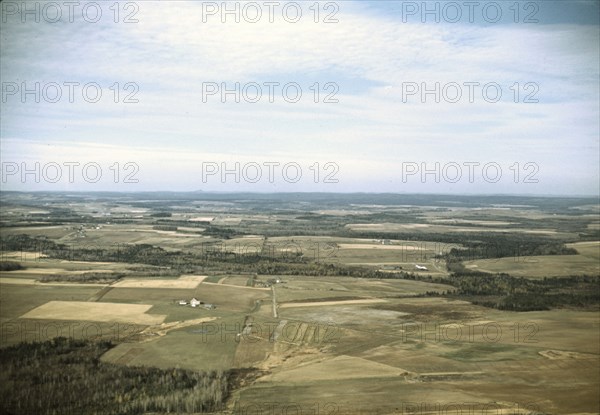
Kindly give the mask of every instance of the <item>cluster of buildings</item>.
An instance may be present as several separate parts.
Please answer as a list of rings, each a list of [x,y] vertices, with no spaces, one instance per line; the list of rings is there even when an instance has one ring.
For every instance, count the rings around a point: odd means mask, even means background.
[[[255,287],[270,287],[275,284],[281,284],[286,282],[284,281],[279,278],[271,278],[267,280],[265,281],[267,282],[262,282],[258,281],[255,283]]]
[[[189,302],[186,300],[181,300],[179,301],[179,305],[183,306],[187,306],[188,305],[195,308],[198,307],[203,307],[203,308],[211,310],[216,308],[216,305],[208,303],[205,303],[195,298],[192,298]]]

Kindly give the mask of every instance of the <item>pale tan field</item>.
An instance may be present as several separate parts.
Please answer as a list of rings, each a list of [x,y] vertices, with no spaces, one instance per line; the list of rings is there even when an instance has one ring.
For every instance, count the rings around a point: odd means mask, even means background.
[[[159,230],[153,229],[151,232],[162,235],[172,236],[176,237],[187,238],[200,238],[204,237],[201,234],[195,233],[179,233],[179,229],[176,231]],[[203,230],[204,229],[199,228],[195,228],[196,232]]]
[[[139,333],[140,338],[142,342],[154,340],[161,336],[165,336],[167,334],[171,331],[188,327],[197,325],[208,322],[213,321],[217,319],[217,317],[204,317],[201,318],[183,321],[176,321],[167,323],[163,323],[156,325],[147,327]]]
[[[476,227],[465,227],[431,224],[423,224],[417,223],[411,224],[389,223],[381,223],[379,224],[350,224],[345,226],[351,230],[358,231],[372,231],[391,232],[416,231],[440,233],[451,232],[464,232],[468,233],[477,232],[509,232],[533,234],[556,235],[567,236],[571,234],[560,233],[555,230],[542,229],[508,228]]]
[[[28,260],[36,260],[40,258],[44,258],[47,256],[40,252],[33,252],[13,251],[2,252],[2,260],[21,260],[24,256]]]
[[[438,223],[461,224],[472,224],[476,225],[497,226],[507,226],[513,224],[514,222],[499,221],[487,220],[477,220],[455,219],[431,219],[430,222],[433,223]]]
[[[191,222],[211,222],[216,218],[212,217],[196,217],[188,219]]]
[[[75,276],[88,273],[104,273],[108,274],[115,273],[123,273],[124,269],[122,263],[116,262],[76,261],[49,258],[37,255],[37,260],[34,256],[35,252],[23,252],[21,255],[9,260],[14,260],[19,262],[27,269],[11,271],[0,271],[0,276],[7,277],[19,277],[39,279],[43,275],[52,275]],[[149,269],[157,269],[158,267],[141,264],[127,264],[128,271],[135,271],[139,269],[146,271]]]
[[[228,277],[221,278],[218,282],[218,284],[223,284],[240,286],[244,287],[249,285],[247,285],[249,278],[248,276],[226,276]]]
[[[590,341],[589,333],[596,333],[599,327],[597,313],[558,310],[523,313],[512,313],[475,306],[466,301],[452,301],[436,298],[408,298],[386,303],[339,308],[334,307],[286,309],[282,317],[293,321],[332,322],[335,336],[322,336],[308,344],[276,342],[263,365],[271,373],[239,392],[240,401],[251,407],[266,401],[280,403],[294,402],[308,411],[311,405],[331,403],[343,414],[395,414],[417,403],[434,409],[417,412],[405,410],[404,413],[454,413],[456,405],[447,411],[434,406],[480,402],[478,407],[466,409],[461,413],[485,413],[481,405],[492,404],[493,413],[503,414],[550,413],[563,414],[598,413],[589,409],[598,407],[596,391],[600,380],[598,346],[597,340]],[[408,311],[395,314],[372,308]],[[406,330],[405,323],[417,328],[415,332]]]
[[[581,242],[566,244],[569,247],[575,248],[578,252],[581,255],[595,259],[600,262],[600,241],[589,241],[587,242]]]
[[[330,306],[343,305],[364,304],[368,304],[386,302],[386,300],[382,299],[362,299],[360,300],[351,300],[331,301],[313,302],[291,303],[285,303],[278,306],[281,308],[288,308],[307,307]]]
[[[183,276],[177,279],[154,279],[146,278],[148,279],[136,278],[127,278],[112,285],[114,288],[163,288],[186,289],[195,289],[207,276],[194,276],[190,275],[188,276]]]
[[[280,381],[307,382],[312,381],[316,382],[321,381],[336,381],[346,379],[369,378],[378,378],[397,377],[407,373],[405,370],[395,367],[352,356],[341,355],[333,358],[325,359],[320,359],[312,363],[296,368],[266,376],[258,380],[261,382],[276,382]]]
[[[92,272],[97,273],[111,273],[111,270],[101,269],[72,270],[69,270],[61,268],[28,268],[23,270],[5,271],[1,271],[0,275],[6,276],[11,275],[29,275],[33,274],[40,275],[55,275],[59,274],[64,275],[79,275]],[[69,262],[72,264],[78,262]]]
[[[282,278],[286,283],[276,285],[277,301],[284,303],[292,301],[314,301],[325,298],[332,301],[347,300],[349,296],[353,299],[364,299],[396,297],[403,297],[420,294],[429,291],[442,292],[453,288],[447,285],[421,282],[417,281],[389,279],[381,280],[338,277],[316,277],[286,276]],[[338,300],[335,297],[345,297]],[[261,280],[267,277],[263,276]]]
[[[231,287],[240,289],[245,290],[253,290],[268,291],[272,290],[269,288],[244,286],[231,284],[217,283],[203,282],[202,285],[213,285],[223,287]]]
[[[60,287],[61,286],[70,286],[91,287],[95,287],[99,288],[107,286],[107,284],[80,283],[58,282],[50,282],[46,283],[44,282],[40,282],[34,279],[26,278],[10,278],[0,277],[0,284],[26,285],[52,286]]]
[[[212,222],[212,224],[217,225],[239,225],[243,219],[239,217],[216,217]]]
[[[22,278],[10,278],[0,277],[0,284],[24,285],[32,285],[37,283],[38,282],[34,279]]]
[[[411,245],[405,245],[401,244],[397,245],[370,244],[369,244],[338,244],[337,246],[341,249],[369,249],[392,250],[404,250],[409,251],[420,250],[424,250],[427,248]]]
[[[20,318],[58,320],[72,320],[74,319],[88,321],[115,322],[132,323],[146,325],[161,324],[164,320],[166,315],[152,315],[145,313],[153,306],[150,304],[126,304],[91,302],[63,301],[51,301],[22,315]]]
[[[585,274],[595,276],[600,275],[600,263],[597,258],[579,254],[580,255],[531,256],[512,258],[486,259],[485,260],[465,261],[464,264],[469,269],[493,273],[505,272],[513,276],[518,276],[536,278],[559,276],[581,275]]]

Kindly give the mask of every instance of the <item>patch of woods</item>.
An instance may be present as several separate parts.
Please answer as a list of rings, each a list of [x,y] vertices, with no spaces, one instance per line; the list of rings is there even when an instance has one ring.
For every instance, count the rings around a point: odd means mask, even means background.
[[[468,249],[452,249],[438,259],[446,261],[447,268],[451,273],[450,277],[435,277],[403,271],[383,272],[371,268],[319,262],[294,253],[282,256],[251,254],[242,255],[220,249],[203,249],[200,254],[167,251],[159,247],[146,244],[121,245],[111,249],[100,249],[70,248],[46,239],[31,237],[27,235],[10,235],[2,238],[2,246],[7,250],[39,251],[53,258],[72,260],[123,262],[136,263],[167,267],[180,273],[208,273],[217,271],[223,273],[252,273],[266,275],[335,276],[382,279],[407,279],[451,285],[454,289],[446,293],[428,292],[429,297],[441,295],[468,300],[480,305],[504,310],[523,311],[544,310],[563,307],[598,308],[600,301],[598,276],[577,275],[566,277],[549,277],[537,280],[513,277],[507,274],[493,274],[465,269],[462,261],[467,259],[498,258],[515,255],[566,255],[577,254],[576,250],[567,247],[562,243],[541,238],[519,235],[478,235],[475,240],[457,234],[451,236],[454,243],[460,243]]]
[[[364,267],[352,267],[313,261],[296,252],[291,252],[280,255],[263,255],[259,253],[240,254],[226,251],[219,245],[203,248],[200,253],[194,253],[178,251],[167,251],[162,248],[147,244],[138,244],[109,246],[106,250],[100,247],[90,248],[63,245],[41,237],[36,238],[23,234],[3,236],[1,242],[4,249],[12,251],[30,251],[42,253],[50,258],[77,261],[123,262],[168,267],[181,273],[218,271],[234,273],[253,273],[269,275],[337,276],[350,276],[368,278],[387,278],[388,274]],[[401,278],[409,274],[404,272],[397,272],[394,277]]]
[[[161,218],[172,217],[172,213],[168,212],[156,212],[149,215],[150,217]]]
[[[155,225],[152,227],[154,230],[165,231],[177,231],[178,229],[178,227],[177,226],[169,225]]]
[[[162,369],[147,367],[128,367],[100,361],[99,357],[113,346],[110,342],[94,342],[60,337],[45,342],[25,343],[2,349],[0,355],[0,414],[62,414],[139,414],[151,412],[166,413],[196,413],[211,412],[222,408],[229,391],[229,386],[238,384],[245,378],[253,374],[251,370],[241,373],[235,371],[221,372],[197,372],[180,369]]]
[[[11,271],[20,270],[27,269],[19,263],[20,262],[10,261],[1,261],[0,264],[0,271]]]
[[[578,253],[576,249],[565,246],[564,241],[559,241],[536,235],[514,233],[484,232],[472,232],[468,234],[458,233],[428,233],[384,232],[358,232],[354,231],[343,236],[358,238],[399,240],[410,241],[436,241],[439,245],[431,245],[442,251],[441,257],[452,260],[463,261],[482,259],[493,259],[509,257],[516,257],[544,255],[574,255]]]
[[[600,276],[578,275],[562,277],[545,277],[541,279],[530,279],[522,277],[515,277],[505,273],[493,274],[465,269],[461,262],[453,262],[449,267],[453,272],[448,278],[417,275],[413,274],[408,278],[429,282],[451,285],[455,289],[442,294],[435,292],[427,292],[425,296],[442,296],[470,301],[474,304],[497,309],[511,311],[526,311],[547,310],[555,308],[574,308],[600,310]]]
[[[465,244],[466,249],[462,249],[452,248],[446,256],[449,261],[456,260],[495,259],[509,257],[518,258],[528,256],[573,255],[577,255],[578,251],[574,248],[567,247],[561,242],[538,240],[530,241],[527,243],[511,243],[509,239],[501,239],[501,238],[491,243],[476,243],[470,242]]]
[[[96,272],[90,272],[81,274],[67,275],[55,274],[45,275],[38,279],[41,283],[57,282],[89,283],[102,284],[111,284],[119,280],[125,276],[125,274],[102,273]]]
[[[600,287],[598,277],[585,275],[579,276],[558,277],[533,280],[521,277],[514,277],[506,274],[486,275],[465,275],[455,274],[447,281],[457,289],[450,295],[468,300],[475,304],[510,311],[524,311],[545,310],[568,307],[597,309],[600,304]]]
[[[227,240],[238,236],[242,236],[246,234],[245,232],[242,232],[229,227],[212,225],[208,225],[204,230],[203,235],[209,236],[213,236],[213,237]]]

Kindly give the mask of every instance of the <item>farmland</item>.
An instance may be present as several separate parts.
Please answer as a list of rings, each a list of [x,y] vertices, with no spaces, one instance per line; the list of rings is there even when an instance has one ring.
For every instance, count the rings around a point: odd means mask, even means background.
[[[114,194],[7,193],[1,208],[0,346],[12,355],[26,349],[22,341],[39,348],[68,347],[85,362],[91,355],[107,374],[117,370],[151,371],[156,379],[210,377],[226,392],[210,395],[210,413],[309,413],[354,414],[451,413],[459,408],[465,412],[583,414],[599,413],[600,362],[599,319],[600,239],[596,200],[583,198],[555,198],[395,195],[298,195],[179,193]],[[129,408],[141,408],[153,399],[132,395],[121,402]],[[181,383],[182,399],[191,402],[191,381]],[[10,386],[22,381],[7,377],[2,394],[11,394]],[[91,343],[61,343],[60,336]],[[48,371],[61,360],[48,357]],[[38,413],[51,413],[51,409],[40,407]]]

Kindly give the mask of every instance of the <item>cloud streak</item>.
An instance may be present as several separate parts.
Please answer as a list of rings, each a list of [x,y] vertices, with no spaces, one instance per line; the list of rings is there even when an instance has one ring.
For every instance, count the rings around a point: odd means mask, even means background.
[[[24,104],[18,95],[8,97],[2,105],[2,160],[35,156],[50,158],[39,150],[44,145],[75,157],[83,157],[99,144],[113,146],[107,154],[137,155],[150,179],[139,190],[172,188],[195,190],[183,171],[208,154],[213,160],[240,161],[271,159],[313,161],[331,160],[345,166],[346,182],[327,188],[331,191],[398,191],[392,171],[405,161],[494,160],[501,163],[532,161],[538,163],[545,179],[533,186],[483,184],[476,189],[462,186],[449,187],[459,192],[560,193],[598,193],[599,124],[598,120],[599,26],[570,21],[531,25],[439,24],[403,23],[397,15],[382,12],[367,3],[339,2],[338,24],[317,24],[306,18],[293,25],[280,18],[273,23],[221,23],[217,17],[203,24],[202,5],[197,2],[139,2],[138,23],[127,25],[104,20],[93,26],[80,19],[74,23],[34,24],[11,20],[2,25],[2,83],[95,82],[102,87],[102,100],[92,105],[76,94],[75,102],[34,103],[30,94]],[[277,94],[273,103],[263,98],[259,103],[221,103],[218,94],[203,103],[202,82],[226,83],[230,89],[237,83],[296,82],[302,87],[302,99],[293,105]],[[477,91],[475,102],[435,103],[431,95],[425,104],[418,93],[405,100],[406,84],[413,83],[430,87],[456,82],[496,83],[502,87],[502,100],[491,104]],[[313,102],[315,81],[320,84],[320,101],[328,94],[322,87],[328,81],[337,84],[336,103]],[[118,81],[120,102],[129,92],[122,88],[127,81],[139,87],[136,104],[115,103],[114,83]],[[537,85],[536,103],[522,103],[530,90],[523,88],[527,82]],[[399,189],[426,192],[440,190],[432,182]],[[240,190],[244,187],[225,184],[214,190]],[[297,191],[299,187],[288,183],[277,190]],[[31,188],[27,182],[16,187]]]

